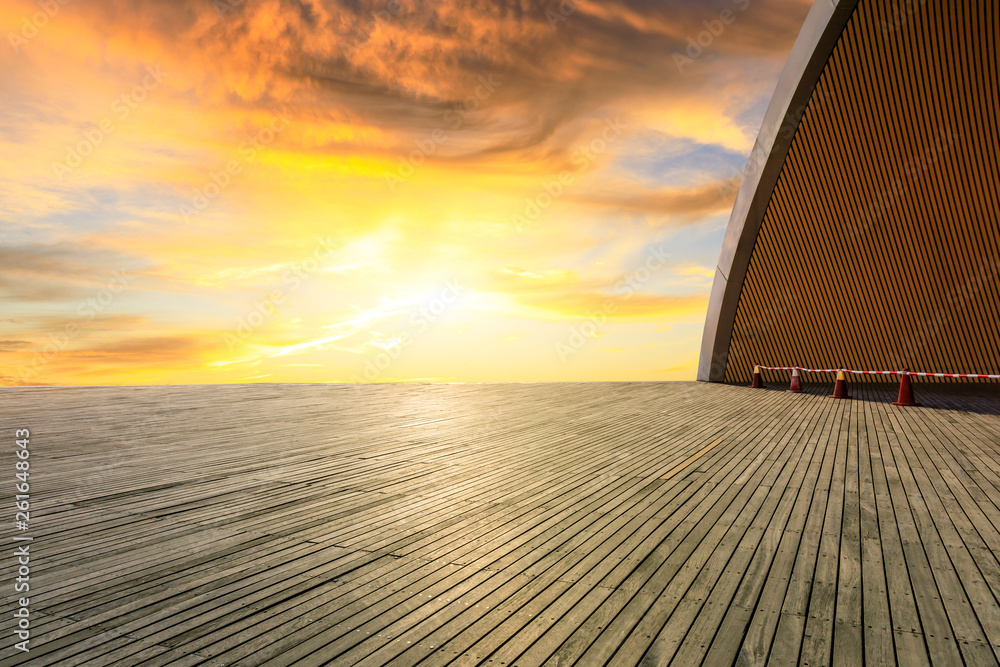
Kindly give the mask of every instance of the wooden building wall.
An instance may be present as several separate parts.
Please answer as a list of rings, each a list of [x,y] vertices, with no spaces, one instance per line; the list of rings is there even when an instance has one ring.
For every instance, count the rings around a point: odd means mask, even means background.
[[[923,2],[861,1],[827,63],[792,142],[754,247],[730,342],[726,381],[748,382],[753,364],[893,370],[1000,373],[1000,56],[1000,4],[994,0],[927,0]],[[783,382],[788,374],[774,373],[764,378]]]

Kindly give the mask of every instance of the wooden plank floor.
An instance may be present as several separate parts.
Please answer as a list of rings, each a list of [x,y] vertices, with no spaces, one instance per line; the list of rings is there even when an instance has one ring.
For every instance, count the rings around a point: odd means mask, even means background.
[[[274,385],[162,387],[12,388],[0,389],[1,468],[14,478],[14,428],[31,428],[31,652],[14,650],[13,531],[8,527],[3,565],[0,665],[182,666],[193,665],[613,665],[997,665],[1000,642],[1000,386],[916,386],[925,408],[893,408],[894,387],[851,385],[857,401],[829,400],[827,386],[799,395],[693,382],[498,385]],[[13,508],[13,478],[0,485],[2,506]]]

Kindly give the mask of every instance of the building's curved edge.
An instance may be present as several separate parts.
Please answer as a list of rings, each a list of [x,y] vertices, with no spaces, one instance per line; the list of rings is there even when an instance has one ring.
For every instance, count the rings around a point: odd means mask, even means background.
[[[815,0],[796,40],[773,95],[747,165],[728,225],[716,271],[707,312],[697,380],[718,382],[724,380],[730,341],[743,284],[763,218],[798,124],[822,72],[836,44],[859,0]]]

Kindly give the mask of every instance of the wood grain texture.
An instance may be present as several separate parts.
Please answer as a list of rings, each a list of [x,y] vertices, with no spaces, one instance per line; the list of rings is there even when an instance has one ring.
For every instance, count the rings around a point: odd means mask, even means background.
[[[894,0],[861,0],[822,72],[788,152],[757,237],[736,314],[726,370],[725,382],[750,382],[753,365],[967,373],[1000,373],[1000,174],[996,167],[1000,153],[1000,55],[1000,5],[992,0],[931,0],[901,3]],[[788,384],[788,373],[764,371],[765,382]],[[851,382],[879,382],[876,376],[850,376]],[[928,379],[932,382],[976,382],[963,379]]]
[[[0,647],[0,666],[96,665],[119,666],[520,665],[679,665],[1000,664],[1000,396],[995,385],[918,385],[922,409],[892,407],[895,386],[858,385],[853,402],[830,400],[830,386],[807,385],[805,394],[696,383],[597,383],[500,385],[269,385],[165,387],[7,388],[0,390],[0,425],[10,441],[2,463],[12,468],[14,428],[31,428],[31,653],[18,653],[9,640]],[[4,586],[0,636],[13,637],[13,587]],[[11,487],[1,488],[0,502],[12,505]],[[13,577],[12,559],[5,559],[0,576]]]

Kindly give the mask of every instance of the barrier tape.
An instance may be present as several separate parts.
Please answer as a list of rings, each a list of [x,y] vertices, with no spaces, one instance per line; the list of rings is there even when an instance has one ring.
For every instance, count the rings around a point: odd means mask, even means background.
[[[859,374],[884,375],[902,375],[906,374],[914,376],[958,378],[973,378],[1000,379],[1000,374],[969,374],[947,373],[916,372],[910,371],[877,371],[842,369],[814,369],[799,367],[773,367],[758,365],[759,369],[772,370],[797,370],[805,372],[828,373],[835,373],[841,371],[846,373]]]

